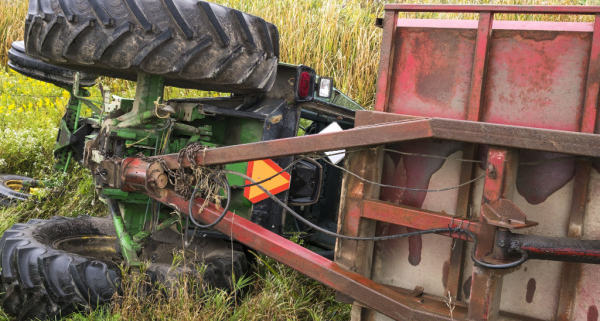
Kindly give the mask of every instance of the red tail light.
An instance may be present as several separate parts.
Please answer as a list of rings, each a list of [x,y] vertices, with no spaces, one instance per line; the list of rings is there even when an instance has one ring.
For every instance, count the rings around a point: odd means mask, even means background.
[[[305,98],[308,96],[310,89],[310,74],[307,72],[302,72],[299,79],[298,90],[298,96],[301,98]]]

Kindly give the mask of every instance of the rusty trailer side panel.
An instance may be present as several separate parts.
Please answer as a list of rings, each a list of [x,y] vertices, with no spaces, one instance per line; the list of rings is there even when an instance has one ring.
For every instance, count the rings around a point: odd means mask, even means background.
[[[497,124],[597,134],[598,98],[600,81],[600,7],[549,7],[386,5],[378,85],[375,109],[380,112],[421,117],[434,117]],[[553,152],[498,147],[493,145],[430,138],[414,141],[389,144],[376,150],[356,153],[348,161],[349,169],[386,184],[419,189],[436,189],[457,185],[483,175],[486,179],[460,188],[439,192],[411,191],[383,187],[379,189],[349,178],[345,180],[343,206],[340,213],[339,231],[346,234],[366,236],[394,234],[439,226],[442,221],[455,226],[461,222],[475,221],[471,227],[480,237],[476,257],[483,258],[491,253],[497,228],[482,218],[483,209],[502,200],[508,200],[539,225],[514,231],[518,233],[585,239],[600,239],[600,177],[598,164],[584,158]],[[535,260],[528,261],[519,268],[503,272],[474,266],[469,255],[472,244],[460,239],[439,235],[427,235],[376,243],[337,240],[336,260],[340,265],[385,285],[434,296],[448,303],[448,316],[478,320],[510,319],[569,320],[598,320],[600,267],[596,265]],[[551,13],[595,15],[596,23],[494,21],[494,13]],[[479,12],[479,20],[442,20],[398,19],[399,12]],[[385,316],[356,304],[353,310],[353,320],[387,320]],[[362,119],[357,114],[357,125],[373,125],[386,120]],[[437,155],[448,159],[422,157],[417,154]],[[459,313],[459,306],[468,309],[468,317]],[[479,162],[460,162],[461,158]],[[421,210],[431,216],[419,216]]]

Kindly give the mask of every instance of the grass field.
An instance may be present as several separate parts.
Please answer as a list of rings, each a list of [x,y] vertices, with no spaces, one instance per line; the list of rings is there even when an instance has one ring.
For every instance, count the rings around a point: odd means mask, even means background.
[[[48,84],[26,78],[5,68],[6,53],[12,41],[23,39],[23,21],[27,11],[27,1],[0,0],[0,118],[0,173],[11,173],[44,178],[52,178],[62,183],[41,202],[28,202],[18,207],[0,210],[0,233],[13,224],[35,218],[47,218],[55,215],[74,216],[86,213],[97,216],[106,216],[106,209],[93,193],[91,178],[83,168],[74,166],[67,175],[52,173],[52,150],[59,121],[63,113],[68,96],[63,90]],[[339,88],[368,109],[373,104],[378,63],[381,29],[373,26],[375,18],[382,16],[383,2],[375,0],[296,1],[290,0],[224,0],[215,2],[260,16],[277,25],[281,36],[281,61],[312,66],[321,75],[334,77]],[[253,276],[239,283],[250,294],[240,301],[225,293],[215,291],[205,292],[184,290],[194,287],[194,280],[185,280],[180,293],[166,298],[140,297],[126,288],[125,295],[117,300],[114,305],[97,311],[70,316],[74,320],[104,319],[115,320],[127,319],[236,320],[348,320],[351,306],[333,302],[333,291],[274,261],[260,257]],[[600,5],[600,0],[494,1],[439,0],[426,3],[582,5]],[[110,87],[114,94],[132,98],[134,83],[118,80],[102,79],[103,84]],[[591,21],[589,16],[501,16],[497,19],[539,19],[567,21]],[[165,98],[200,95],[197,91],[169,88]],[[475,14],[471,16],[413,14],[409,17],[434,18],[476,18]],[[136,284],[136,279],[127,279],[124,284]],[[100,92],[95,88],[92,93],[97,97]],[[0,318],[9,318],[0,311]]]

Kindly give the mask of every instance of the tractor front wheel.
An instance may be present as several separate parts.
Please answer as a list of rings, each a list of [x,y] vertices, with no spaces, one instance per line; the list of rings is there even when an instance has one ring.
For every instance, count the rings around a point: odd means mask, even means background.
[[[0,291],[2,295],[1,306],[6,313],[17,316],[19,320],[54,319],[67,315],[75,311],[92,309],[110,302],[120,287],[122,258],[115,249],[117,236],[111,219],[82,216],[76,218],[54,217],[48,220],[33,219],[26,224],[15,224],[3,234],[0,240]],[[204,274],[200,276],[196,271],[187,267],[173,267],[173,253],[181,249],[181,235],[167,228],[164,233],[156,233],[150,241],[146,243],[140,258],[149,264],[147,275],[152,282],[167,285],[176,280],[181,273],[189,273],[193,276],[201,277],[203,285],[228,290],[235,290],[232,276],[240,277],[249,270],[244,252],[236,248],[234,243],[216,238],[195,238],[185,250],[191,266],[199,264],[205,264]]]

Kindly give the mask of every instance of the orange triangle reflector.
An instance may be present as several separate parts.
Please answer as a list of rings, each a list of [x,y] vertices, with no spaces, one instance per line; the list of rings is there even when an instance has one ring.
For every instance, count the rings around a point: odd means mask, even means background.
[[[263,187],[273,194],[279,193],[289,189],[290,183],[290,174],[284,171],[283,173],[281,167],[268,158],[267,160],[262,160],[252,161],[248,163],[247,171],[247,175],[257,182],[268,178],[282,171],[282,173],[276,176],[271,179],[260,184]],[[244,196],[253,203],[256,203],[270,197],[257,186],[245,187]],[[253,182],[246,180],[245,184],[250,184]]]

